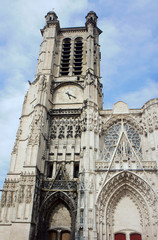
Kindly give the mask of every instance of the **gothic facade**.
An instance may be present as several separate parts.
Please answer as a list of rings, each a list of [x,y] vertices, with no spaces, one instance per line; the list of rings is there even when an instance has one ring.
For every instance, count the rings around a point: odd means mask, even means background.
[[[100,55],[99,36],[102,32],[97,26],[97,15],[92,11],[87,14],[85,27],[61,28],[56,14],[51,11],[46,16],[46,24],[41,31],[43,39],[41,44],[36,75],[25,97],[20,123],[12,153],[10,167],[2,192],[0,214],[0,239],[7,240],[96,240],[158,240],[158,234],[158,142],[158,99],[149,100],[141,109],[129,109],[125,102],[116,102],[112,110],[103,110],[103,102],[102,85],[100,81]]]

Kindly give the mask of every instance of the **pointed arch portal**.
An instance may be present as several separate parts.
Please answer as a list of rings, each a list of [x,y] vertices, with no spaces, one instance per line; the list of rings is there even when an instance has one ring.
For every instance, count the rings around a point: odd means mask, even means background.
[[[110,179],[103,187],[100,193],[96,204],[97,212],[97,230],[101,240],[144,240],[152,238],[151,231],[152,233],[152,220],[152,214],[154,214],[154,208],[156,201],[156,196],[154,192],[148,184],[141,178],[135,174],[128,171],[124,171],[117,174]]]
[[[71,198],[65,193],[61,192],[55,192],[57,193],[52,193],[43,203],[41,207],[40,214],[40,216],[37,237],[36,239],[41,240],[70,240],[74,239],[75,228],[76,208],[75,204]]]

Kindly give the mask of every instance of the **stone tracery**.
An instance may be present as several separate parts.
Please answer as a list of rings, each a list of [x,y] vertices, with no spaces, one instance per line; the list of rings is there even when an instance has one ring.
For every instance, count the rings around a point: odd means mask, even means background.
[[[117,155],[118,155],[124,152],[128,157],[131,152],[132,155],[132,151],[131,147],[133,148],[140,158],[142,158],[142,153],[141,140],[140,136],[137,131],[135,127],[133,126],[127,121],[123,119],[121,119],[115,122],[106,130],[104,139],[105,143],[104,154],[104,160],[106,161],[110,160],[113,154],[116,147],[119,143],[119,139],[121,138],[121,134],[123,133],[126,135],[126,139],[125,137],[122,144],[117,150]],[[130,146],[128,142],[128,140],[130,142]]]

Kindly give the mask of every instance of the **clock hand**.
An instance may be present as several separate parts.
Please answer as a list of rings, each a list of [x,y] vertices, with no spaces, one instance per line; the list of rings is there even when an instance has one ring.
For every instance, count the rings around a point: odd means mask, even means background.
[[[71,97],[76,98],[76,97],[70,94]]]
[[[70,99],[72,98],[70,97],[76,98],[76,97],[72,95],[68,92],[64,93],[67,94],[69,98]]]
[[[70,100],[71,98],[71,94],[70,96],[69,92],[65,92],[65,94],[67,94],[69,98]]]

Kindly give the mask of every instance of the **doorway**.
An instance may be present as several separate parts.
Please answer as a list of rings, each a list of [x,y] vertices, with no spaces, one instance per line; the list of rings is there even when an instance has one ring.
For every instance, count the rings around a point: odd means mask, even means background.
[[[130,238],[128,238],[127,239],[126,234],[122,233],[116,233],[115,236],[115,240],[128,240],[126,239],[135,240],[142,240],[141,235],[141,234],[136,233],[132,233],[130,234]]]
[[[141,235],[136,233],[132,233],[131,235],[130,233],[130,240],[142,240]]]
[[[71,239],[71,235],[69,231],[65,230],[57,229],[59,230],[50,230],[48,233],[48,240],[70,240]]]
[[[115,240],[126,240],[126,235],[122,233],[119,233],[115,234]]]

